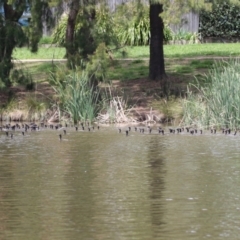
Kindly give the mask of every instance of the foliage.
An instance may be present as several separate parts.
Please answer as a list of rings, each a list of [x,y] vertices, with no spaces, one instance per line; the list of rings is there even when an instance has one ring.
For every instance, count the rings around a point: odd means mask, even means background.
[[[199,31],[201,34],[203,38],[208,37],[232,38],[240,36],[240,7],[236,5],[232,5],[225,2],[221,4],[218,4],[213,8],[212,12],[202,11],[201,10],[200,19],[200,26]]]
[[[191,39],[192,35],[192,33],[186,31],[181,29],[179,29],[179,31],[177,33],[173,34],[173,38],[174,42],[176,40],[184,40],[189,41]]]
[[[98,41],[98,46],[100,43],[104,43],[106,46],[113,45],[118,46],[119,44],[118,38],[114,28],[115,25],[114,20],[114,14],[110,12],[108,7],[106,5],[102,4],[100,4],[96,9],[96,22],[94,28],[94,34]]]
[[[15,46],[21,47],[26,41],[26,39],[23,31],[21,27],[15,22],[7,21],[5,24],[4,21],[0,24],[1,25],[5,26],[0,28],[0,82],[2,82],[2,87],[7,87],[11,85],[9,78],[10,69],[13,67],[13,63],[11,61],[11,53],[10,56],[9,56],[8,52],[10,53],[12,52],[12,48],[17,47]]]
[[[31,75],[27,72],[25,72],[21,69],[13,69],[10,74],[10,78],[12,85],[16,85],[18,84],[23,85],[25,86],[27,90],[33,90],[34,86],[34,83]]]
[[[1,77],[0,80],[0,90],[5,88],[6,86],[4,81],[2,81]]]
[[[23,103],[24,107],[27,111],[27,113],[25,117],[25,119],[32,120],[32,121],[39,120],[43,120],[46,116],[46,112],[49,106],[47,105],[50,105],[45,102],[47,101],[42,101],[40,100],[34,96],[30,94],[26,96],[26,98]]]
[[[115,30],[119,39],[122,44],[130,45],[131,46],[142,45],[146,45],[149,43],[150,31],[149,13],[149,9],[148,5],[141,3],[137,2],[137,3],[130,2],[119,6],[116,10],[114,19],[115,25]]]
[[[4,12],[0,16],[0,79],[1,85],[8,87],[12,84],[9,78],[10,71],[13,67],[12,58],[13,50],[17,47],[22,47],[27,42],[32,52],[36,52],[38,48],[38,43],[42,35],[43,21],[49,19],[48,1],[44,0],[37,0],[21,1],[14,0],[10,1],[0,1],[0,7]],[[22,27],[18,22],[22,16],[25,10],[29,9],[31,14],[31,21],[29,21],[29,25],[26,27]]]
[[[208,1],[208,2],[205,0],[197,0],[199,1],[193,0],[187,0],[189,1],[183,0],[174,0],[174,4],[173,5],[172,1],[166,0],[162,0],[160,1],[163,5],[163,13],[160,15],[162,16],[165,23],[168,24],[176,24],[180,23],[182,19],[182,15],[192,10],[196,12],[198,12],[202,9],[208,10],[209,11],[211,9],[212,3]],[[156,0],[158,1],[160,0]]]
[[[164,41],[167,43],[172,40],[173,40],[174,33],[171,28],[167,25],[165,25],[164,28]]]
[[[39,44],[52,44],[53,42],[53,38],[49,36],[45,36],[41,38],[39,42]]]
[[[52,79],[53,87],[57,94],[59,101],[59,105],[62,111],[67,112],[71,117],[74,123],[81,121],[92,121],[96,116],[99,109],[99,91],[95,90],[93,86],[90,85],[91,80],[88,73],[83,71],[80,73],[76,72],[78,71],[74,71],[69,74],[64,76],[63,80],[57,78],[55,74],[52,75]]]
[[[105,43],[106,46],[113,44],[117,44],[117,38],[114,31],[113,24],[113,17],[109,10],[107,6],[102,4],[96,7],[90,6],[85,6],[84,9],[80,10],[79,11],[75,28],[75,36],[76,40],[75,44],[77,44],[77,48],[80,54],[85,56],[85,58],[88,54],[92,54],[95,51],[97,46],[101,43]],[[58,24],[55,28],[52,35],[54,43],[58,43],[61,47],[65,45],[65,37],[66,33],[67,21],[68,17],[64,14],[58,23]],[[88,22],[86,14],[89,14],[92,10],[96,11],[95,19],[91,19],[93,20]],[[95,41],[90,44],[87,44],[87,37]]]
[[[45,119],[46,117],[46,112],[49,106],[49,104],[45,101],[36,97],[35,93],[29,93],[27,94],[26,94],[25,98],[20,100],[13,96],[10,96],[7,102],[6,101],[4,105],[1,105],[0,110],[0,115],[1,113],[0,119],[4,121],[9,121],[10,119],[13,121],[41,121]]]
[[[94,54],[90,56],[86,68],[87,71],[91,77],[92,78],[97,79],[97,80],[102,82],[107,80],[107,72],[110,61],[109,56],[106,52],[106,47],[104,43],[101,43],[96,50]]]
[[[189,90],[187,99],[183,102],[184,116],[183,120],[185,124],[195,125],[199,127],[225,127],[238,128],[240,125],[240,98],[239,94],[240,88],[240,84],[239,80],[240,74],[240,64],[239,60],[233,60],[229,62],[224,62],[216,63],[210,72],[205,77],[201,84],[198,82],[192,86],[196,93],[195,94]]]
[[[54,29],[53,34],[52,32],[53,43],[56,43],[60,46],[64,46],[65,42],[66,29],[67,23],[67,16],[65,15],[63,15]]]
[[[201,39],[201,34],[194,32],[195,33],[188,32],[182,29],[179,29],[179,31],[175,33],[174,33],[168,25],[167,24],[164,28],[164,39],[166,43],[169,43],[171,41],[175,42],[178,41],[188,41],[190,44],[199,43]]]

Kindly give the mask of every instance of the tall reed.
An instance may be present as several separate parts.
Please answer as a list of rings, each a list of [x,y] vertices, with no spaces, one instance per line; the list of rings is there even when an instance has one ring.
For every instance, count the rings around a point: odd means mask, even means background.
[[[189,125],[195,125],[199,127],[225,127],[238,128],[240,125],[240,60],[239,59],[235,60],[230,60],[229,62],[223,61],[214,64],[213,68],[209,72],[209,74],[205,76],[203,82],[198,82],[190,87],[195,92],[188,90],[188,96],[183,102],[183,109],[184,113],[183,122]]]
[[[89,73],[82,71],[80,74],[74,71],[69,74],[65,75],[64,79],[59,79],[56,75],[52,75],[52,79],[53,87],[57,94],[59,101],[59,105],[61,110],[67,112],[75,124],[79,121],[92,121],[96,116],[99,109],[99,91],[91,85],[91,79],[88,74]]]

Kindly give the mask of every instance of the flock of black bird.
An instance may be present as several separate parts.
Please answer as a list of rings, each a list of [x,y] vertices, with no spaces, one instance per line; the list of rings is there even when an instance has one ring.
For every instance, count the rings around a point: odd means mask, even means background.
[[[17,123],[13,125],[10,124],[10,123],[0,126],[0,131],[5,132],[6,136],[12,138],[13,138],[14,135],[12,134],[16,131],[21,131],[22,135],[24,136],[26,132],[33,131],[38,131],[46,129],[59,130],[61,130],[65,136],[66,132],[67,134],[67,128],[69,128],[70,127],[75,129],[75,131],[78,131],[79,130],[79,126],[75,126],[67,124],[67,123],[63,125],[61,124],[46,124],[43,122],[42,121],[39,125],[35,123],[26,124],[26,123],[19,124]],[[92,125],[92,126],[88,123],[84,125],[84,123],[80,123],[82,132],[83,131],[85,130],[90,132],[91,131],[95,129],[95,128],[99,130],[100,128],[100,126],[99,125],[95,126]],[[59,134],[59,139],[62,140],[62,134]]]
[[[176,134],[185,133],[183,132],[193,135],[197,135],[197,134],[201,135],[203,134],[203,130],[201,129],[198,130],[198,129],[191,127],[182,127],[172,128],[168,128],[168,132],[166,132],[166,128],[158,127],[157,131],[157,133],[155,129],[155,133],[162,134],[162,135],[169,134]],[[148,125],[147,129],[139,127],[140,128],[134,127],[134,130],[135,132],[140,131],[138,132],[143,133],[148,132],[150,135],[153,131],[153,129],[149,126]],[[229,135],[233,132],[233,136],[237,135],[238,130],[235,130],[233,131],[229,128],[222,128],[221,131],[222,134]],[[213,128],[207,131],[212,134],[217,134],[217,129],[215,128]],[[126,131],[126,136],[128,136],[130,131],[133,129],[131,127],[127,127],[129,128]],[[119,133],[123,132],[121,131],[123,130],[119,129]]]
[[[4,131],[7,137],[13,138],[13,133],[16,131],[21,131],[22,135],[24,136],[26,132],[31,131],[39,131],[45,129],[61,130],[63,132],[58,135],[60,140],[62,140],[62,134],[66,135],[68,127],[76,130],[75,131],[81,130],[82,131],[92,131],[95,129],[99,130],[101,126],[97,125],[91,125],[89,122],[85,123],[80,123],[80,125],[70,125],[66,123],[64,125],[60,124],[46,124],[42,121],[40,124],[32,123],[27,124],[25,123],[19,124],[17,123],[13,125],[9,123],[1,126],[0,131]],[[179,134],[184,133],[192,135],[202,135],[204,130],[191,127],[164,128],[160,127],[154,129],[148,125],[147,127],[128,127],[124,129],[118,128],[119,133],[125,132],[125,136],[129,136],[130,132],[133,131],[138,132],[142,134],[146,133],[150,134],[154,133],[155,134],[167,135],[174,134]],[[230,135],[237,135],[238,130],[232,130],[227,127],[221,129],[220,132],[221,134]],[[217,128],[213,128],[205,131],[211,134],[217,134]]]

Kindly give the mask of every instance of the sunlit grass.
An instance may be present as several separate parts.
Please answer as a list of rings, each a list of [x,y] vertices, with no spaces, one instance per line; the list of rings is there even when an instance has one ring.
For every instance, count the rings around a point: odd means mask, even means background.
[[[174,58],[195,57],[203,57],[210,56],[221,57],[240,56],[240,43],[226,43],[222,44],[218,43],[210,43],[206,44],[197,44],[175,45],[164,45],[164,56],[167,58]],[[127,57],[130,58],[149,58],[149,46],[138,46],[134,47],[126,47]],[[114,56],[119,58],[121,57],[121,53],[120,52],[116,52]]]
[[[57,47],[39,47],[38,52],[36,53],[31,53],[30,49],[24,47],[22,48],[16,48],[14,52],[13,53],[13,59],[21,59],[19,60],[28,59],[63,59],[65,55],[65,48]]]
[[[165,45],[164,48],[165,57],[175,57],[179,58],[188,57],[197,57],[216,56],[225,57],[236,56],[240,56],[240,43],[231,43],[221,44],[215,43],[209,44],[211,43],[207,44],[197,44],[177,45]]]
[[[175,45],[164,45],[164,54],[165,58],[170,58],[201,57],[209,57],[213,56],[217,57],[221,57],[240,56],[240,43],[209,43],[205,44],[197,44]],[[25,47],[23,48],[18,48],[14,51],[13,58],[16,59],[63,59],[65,55],[65,48],[59,47],[39,47],[38,53],[31,53],[30,50]],[[137,46],[133,47],[126,47],[117,51],[112,52],[115,58],[149,58],[149,46]],[[126,55],[122,55],[123,49],[125,53],[126,51]]]
[[[141,78],[147,78],[149,73],[149,61],[147,60],[135,59],[137,60],[127,60],[125,61],[121,60],[117,60],[112,63],[108,70],[108,80],[129,80]],[[195,60],[185,61],[181,60],[177,61],[171,59],[166,61],[166,73],[174,73],[182,75],[187,74],[192,74],[193,75],[197,74],[196,70],[200,69],[205,72],[213,66],[214,60],[206,59],[208,60]],[[50,72],[54,72],[56,69],[56,67],[64,68],[65,63],[40,62],[35,63],[23,63],[18,66],[24,70],[22,71],[30,73],[35,82],[43,81],[47,80]]]
[[[135,59],[137,60],[115,61],[114,64],[109,69],[109,73],[108,75],[110,80],[128,80],[140,78],[147,78],[149,73],[149,61],[147,60],[143,60]],[[197,74],[196,70],[200,69],[205,72],[213,66],[214,62],[214,60],[208,59],[194,60],[186,61],[181,60],[177,61],[170,59],[165,62],[166,67],[166,71],[167,73],[172,72],[179,74],[192,74],[193,76]]]

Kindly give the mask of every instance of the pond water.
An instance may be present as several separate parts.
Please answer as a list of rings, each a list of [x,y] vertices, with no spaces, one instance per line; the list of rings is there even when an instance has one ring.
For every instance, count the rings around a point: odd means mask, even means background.
[[[118,133],[118,127],[102,127],[98,130],[77,132],[73,129],[67,129],[67,134],[63,136],[62,142],[59,138],[59,131],[49,129],[36,132],[28,132],[23,136],[20,131],[13,132],[13,138],[7,137],[4,132],[0,132],[0,239],[16,239],[20,240],[33,239],[53,239],[64,240],[87,239],[122,240],[135,239],[139,240],[172,239],[182,240],[195,239],[240,239],[240,135],[234,136],[205,134],[201,135],[177,134],[159,135],[156,131],[151,134],[130,131],[128,138],[124,133]]]

